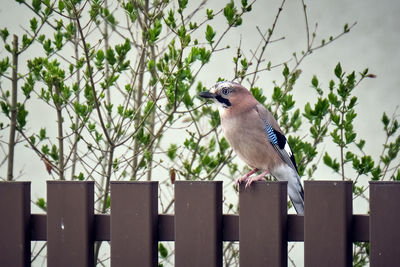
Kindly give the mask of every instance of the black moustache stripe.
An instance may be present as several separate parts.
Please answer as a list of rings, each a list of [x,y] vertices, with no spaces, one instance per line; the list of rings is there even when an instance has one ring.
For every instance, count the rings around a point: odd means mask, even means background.
[[[221,97],[223,96],[218,95],[215,97],[217,101],[221,103],[226,105],[227,106],[231,106],[231,104],[229,100],[225,98]]]

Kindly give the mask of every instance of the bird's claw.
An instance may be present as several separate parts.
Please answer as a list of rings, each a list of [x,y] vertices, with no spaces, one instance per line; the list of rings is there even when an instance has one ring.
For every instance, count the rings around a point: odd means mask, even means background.
[[[235,180],[235,188],[238,192],[239,190],[239,186],[241,182],[248,180],[248,176],[245,176],[241,177]]]
[[[258,181],[264,179],[264,176],[270,172],[267,170],[266,170],[259,175],[255,177],[249,177],[249,175],[247,175],[237,179],[235,182],[235,186],[238,190],[238,186],[242,181],[246,181],[245,187],[246,189],[250,187],[250,186],[253,182]]]
[[[249,188],[252,183],[254,180],[250,178],[248,179],[247,179],[246,183],[245,188]]]
[[[255,167],[254,169],[250,171],[250,172],[243,176],[237,179],[236,179],[235,183],[235,187],[238,192],[239,190],[239,184],[244,181],[247,181],[246,184],[245,188],[246,188],[253,182],[251,182],[248,184],[248,180],[251,180],[251,178],[249,178],[251,175],[258,171],[257,167],[256,169]]]
[[[236,179],[235,183],[235,187],[237,191],[239,191],[239,187],[240,183],[245,182],[245,187],[246,189],[250,187],[251,184],[255,181],[257,180],[254,179],[249,177],[243,176],[245,177],[241,177],[237,179]]]

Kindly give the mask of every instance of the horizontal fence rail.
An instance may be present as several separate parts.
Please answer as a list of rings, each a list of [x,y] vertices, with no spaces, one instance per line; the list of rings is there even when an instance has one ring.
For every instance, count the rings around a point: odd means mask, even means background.
[[[111,215],[94,214],[94,182],[47,181],[47,214],[30,214],[30,182],[0,182],[0,266],[30,266],[31,241],[47,241],[47,256],[48,266],[94,266],[94,241],[111,241],[111,266],[158,266],[158,241],[175,241],[175,266],[222,266],[222,241],[239,241],[239,266],[287,266],[287,241],[304,242],[304,266],[352,266],[352,242],[370,242],[370,266],[400,266],[400,246],[396,245],[400,239],[400,182],[370,182],[370,215],[356,215],[352,213],[352,182],[330,181],[305,181],[305,216],[287,214],[287,182],[256,182],[249,188],[240,187],[239,192],[240,215],[222,215],[222,182],[175,181],[175,215],[158,214],[158,182],[111,182]]]

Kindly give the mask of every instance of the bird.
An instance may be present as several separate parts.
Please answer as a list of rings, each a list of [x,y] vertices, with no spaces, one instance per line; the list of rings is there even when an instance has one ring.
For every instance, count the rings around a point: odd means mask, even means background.
[[[246,183],[245,188],[249,187],[253,182],[264,179],[265,175],[270,174],[279,181],[288,181],[288,195],[298,215],[304,215],[304,191],[300,179],[294,155],[282,130],[274,117],[263,104],[259,103],[248,89],[238,83],[229,81],[222,81],[211,87],[208,91],[200,92],[199,96],[205,99],[212,100],[217,104],[220,117],[222,130],[225,138],[235,152],[252,170],[235,181],[236,188],[242,182]],[[260,174],[254,176],[259,170]]]

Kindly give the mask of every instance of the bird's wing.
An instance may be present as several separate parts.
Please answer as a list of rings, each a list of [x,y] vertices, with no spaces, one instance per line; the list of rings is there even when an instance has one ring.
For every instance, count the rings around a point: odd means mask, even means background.
[[[262,105],[258,104],[255,108],[259,116],[263,123],[265,133],[267,134],[268,139],[271,144],[275,149],[282,160],[289,166],[298,173],[297,166],[295,160],[294,155],[288,143],[286,138],[280,131],[278,124],[275,119],[269,111]]]

